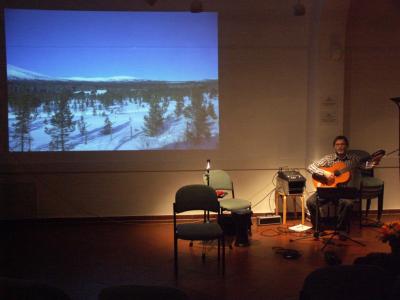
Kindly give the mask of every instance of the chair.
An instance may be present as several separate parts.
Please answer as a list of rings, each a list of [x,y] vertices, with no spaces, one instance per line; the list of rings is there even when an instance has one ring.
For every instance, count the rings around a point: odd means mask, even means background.
[[[124,285],[120,286],[115,286],[102,289],[98,297],[99,300],[131,300],[135,299],[140,300],[146,300],[150,299],[155,300],[185,300],[189,299],[187,295],[179,289],[171,287],[157,286],[128,285]]]
[[[50,286],[46,284],[30,280],[17,279],[4,277],[0,277],[0,298],[10,300],[70,300],[70,298],[65,292],[58,288]]]
[[[384,299],[387,277],[386,271],[376,266],[366,265],[342,265],[340,266],[332,266],[320,268],[310,273],[305,280],[300,295],[300,300],[371,300]]]
[[[380,222],[383,210],[384,184],[384,183],[381,179],[374,177],[374,169],[361,169],[360,187],[360,191],[359,204],[360,205],[359,220],[360,227],[364,226],[363,221],[362,223],[363,217],[362,210],[363,204],[363,200],[367,200],[365,213],[365,217],[367,220],[371,204],[371,200],[375,198],[377,199],[377,206],[378,210],[377,219],[377,224],[380,224]],[[364,159],[368,158],[371,155],[367,152],[362,150],[351,150],[350,152]]]
[[[365,217],[367,220],[371,204],[371,200],[375,198],[377,199],[378,210],[377,219],[377,224],[380,224],[380,222],[383,210],[384,185],[384,183],[381,179],[374,177],[368,176],[364,176],[361,181],[360,190],[360,199],[359,197],[360,205],[360,227],[365,226],[362,222],[363,218],[362,213],[362,201],[367,200],[366,204]],[[365,225],[366,226],[369,224]]]
[[[226,171],[222,170],[210,170],[203,175],[203,180],[206,185],[208,185],[214,189],[224,191],[230,194],[231,198],[222,198],[219,200],[222,211],[223,210],[231,211],[245,209],[250,209],[252,204],[248,201],[243,199],[235,198],[234,188],[233,183],[230,177]]]
[[[217,220],[220,221],[221,211],[215,190],[208,186],[196,184],[194,185],[188,185],[181,188],[176,192],[175,201],[173,205],[174,233],[174,259],[175,277],[178,273],[178,239],[193,241],[208,241],[218,239],[218,261],[220,264],[221,256],[221,245],[222,247],[222,273],[224,273],[225,267],[225,243],[223,230],[219,224],[211,222],[209,214],[205,215],[205,221],[200,223],[193,223],[177,224],[176,217],[177,214],[189,211],[200,210],[217,213]]]
[[[220,202],[222,217],[221,225],[227,235],[231,230],[229,225],[233,225],[237,237],[234,245],[240,246],[244,246],[248,245],[248,242],[241,243],[242,238],[238,238],[238,229],[242,232],[241,237],[244,237],[244,231],[238,228],[238,222],[236,220],[241,216],[246,219],[250,219],[248,222],[241,222],[242,224],[248,223],[248,227],[246,235],[251,233],[251,202],[244,199],[235,198],[235,194],[233,182],[227,172],[223,170],[215,169],[217,170],[210,170],[203,175],[203,182],[207,185],[215,189],[221,196],[218,197]],[[225,211],[229,211],[232,215],[232,219],[228,219],[223,213]],[[231,250],[233,241],[229,241],[229,247]],[[244,210],[247,210],[247,216]],[[239,215],[235,214],[239,212]]]

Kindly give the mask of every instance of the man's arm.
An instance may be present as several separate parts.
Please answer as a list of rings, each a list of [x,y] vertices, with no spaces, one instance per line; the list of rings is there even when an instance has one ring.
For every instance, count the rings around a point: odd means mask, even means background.
[[[334,177],[334,174],[331,173],[320,168],[326,166],[328,166],[329,165],[330,157],[331,156],[327,155],[325,156],[319,160],[317,160],[312,163],[308,166],[307,171],[313,175],[325,176],[327,178]]]

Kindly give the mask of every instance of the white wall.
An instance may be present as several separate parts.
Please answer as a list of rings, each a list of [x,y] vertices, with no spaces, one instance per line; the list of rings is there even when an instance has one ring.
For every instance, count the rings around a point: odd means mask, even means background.
[[[400,6],[398,2],[389,0],[381,1],[377,0],[365,1],[356,0],[352,2],[347,27],[346,72],[345,124],[346,132],[350,137],[353,149],[361,148],[371,152],[381,148],[390,151],[398,148],[399,112],[397,107],[389,98],[400,96],[400,86],[397,72],[400,68]],[[385,190],[384,209],[399,209],[400,205],[398,197],[400,188],[399,181],[398,154],[393,155],[383,159],[381,167],[376,169],[376,175],[385,181]]]
[[[256,0],[223,0],[217,1],[203,0],[205,10],[219,11],[220,65],[220,109],[221,125],[220,148],[215,151],[170,151],[99,153],[66,153],[19,155],[2,154],[1,161],[6,174],[2,178],[11,181],[33,181],[37,186],[37,217],[55,217],[171,215],[175,191],[182,185],[202,182],[202,173],[206,159],[211,158],[213,168],[222,168],[228,170],[234,180],[237,197],[250,199],[253,203],[255,212],[269,212],[275,207],[265,197],[272,188],[272,179],[278,167],[304,168],[312,160],[330,151],[331,138],[347,130],[355,146],[371,150],[365,139],[357,139],[355,123],[364,121],[363,117],[346,123],[343,118],[347,106],[343,105],[345,86],[350,83],[345,80],[345,59],[342,52],[345,46],[345,34],[349,1],[330,1],[314,0],[302,1],[306,6],[307,14],[301,17],[292,16],[292,7],[296,1]],[[103,9],[114,8],[144,10],[187,10],[188,1],[170,1],[164,0],[150,8],[145,1],[120,1],[116,4],[111,1],[98,1],[96,5]],[[325,110],[327,97],[333,99],[335,104],[336,120],[329,122],[320,119]],[[395,197],[396,190],[388,186],[384,203],[392,203],[390,199]],[[95,5],[75,0],[72,5],[95,9]],[[396,119],[396,115],[390,115],[392,122]],[[349,115],[354,116],[353,105]]]

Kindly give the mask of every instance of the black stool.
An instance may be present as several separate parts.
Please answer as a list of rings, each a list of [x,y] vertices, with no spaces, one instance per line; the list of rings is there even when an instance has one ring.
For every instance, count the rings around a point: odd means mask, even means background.
[[[235,224],[236,231],[236,235],[235,246],[243,247],[249,245],[249,240],[248,235],[249,229],[251,225],[251,219],[252,211],[248,209],[242,209],[240,210],[235,210],[231,212],[233,220]]]

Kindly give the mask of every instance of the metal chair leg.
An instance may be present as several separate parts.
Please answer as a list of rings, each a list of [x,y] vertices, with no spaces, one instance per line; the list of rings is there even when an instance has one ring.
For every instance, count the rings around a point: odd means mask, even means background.
[[[371,199],[367,199],[366,214],[366,218],[368,218],[368,216],[371,204]]]
[[[222,273],[224,276],[225,272],[225,238],[223,235],[222,240]]]
[[[176,279],[178,272],[178,246],[177,239],[178,238],[174,237],[174,273]]]
[[[377,219],[379,223],[381,220],[383,209],[383,203],[384,191],[384,187],[382,187],[382,190],[378,197],[378,214]]]
[[[217,248],[218,254],[218,261],[220,261],[220,255],[221,249],[220,251],[221,246],[221,242],[219,238],[218,240],[218,250]]]

